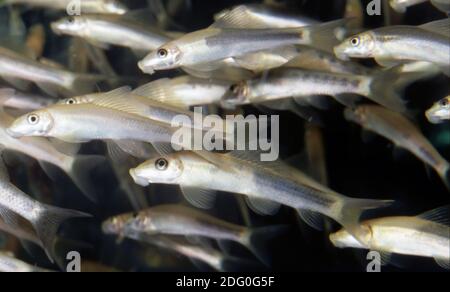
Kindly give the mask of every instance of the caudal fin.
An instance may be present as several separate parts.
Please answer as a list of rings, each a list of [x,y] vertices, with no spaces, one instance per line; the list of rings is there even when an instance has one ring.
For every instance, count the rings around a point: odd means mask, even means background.
[[[53,263],[54,255],[54,250],[53,246],[55,237],[60,226],[63,222],[71,218],[76,218],[91,217],[91,215],[78,211],[59,208],[47,205],[43,205],[37,221],[32,224],[35,230],[44,247],[46,254]]]
[[[405,88],[416,81],[430,77],[436,73],[433,71],[421,71],[407,70],[404,64],[390,69],[377,72],[379,73],[374,74],[370,85],[363,94],[364,95],[373,101],[393,111],[404,113],[407,109],[405,100],[402,99],[402,94]]]
[[[450,190],[450,165],[448,165],[440,171],[439,170],[439,174],[444,183],[448,190]]]
[[[357,239],[361,238],[362,234],[362,231],[360,227],[360,218],[363,212],[367,210],[388,207],[394,202],[390,200],[380,200],[360,199],[346,198],[342,207],[340,214],[336,220],[351,234]]]
[[[271,254],[268,245],[270,240],[280,235],[285,232],[288,228],[288,226],[280,225],[272,226],[259,228],[250,230],[244,235],[241,243],[245,246],[264,264],[269,267],[271,266]]]
[[[309,43],[307,44],[315,48],[332,53],[334,53],[333,50],[334,47],[339,44],[339,35],[345,33],[347,26],[351,19],[341,19],[318,25],[313,25],[305,28],[309,36]]]
[[[103,162],[106,161],[104,157],[100,156],[77,156],[74,161],[70,170],[68,174],[77,187],[83,192],[83,194],[93,202],[97,202],[98,201],[95,188],[93,184],[91,174],[93,169]]]

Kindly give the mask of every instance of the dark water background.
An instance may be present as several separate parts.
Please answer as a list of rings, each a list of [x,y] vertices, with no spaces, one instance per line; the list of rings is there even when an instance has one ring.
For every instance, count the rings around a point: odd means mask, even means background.
[[[397,200],[396,205],[378,215],[414,215],[449,203],[449,194],[437,175],[409,153],[394,148],[391,142],[375,135],[368,141],[363,141],[361,127],[346,122],[343,118],[341,106],[336,105],[329,111],[321,113],[327,127],[323,128],[325,138],[327,165],[330,187],[339,192],[350,196]],[[86,200],[62,173],[55,183],[45,175],[36,163],[29,167],[19,163],[14,169],[14,181],[27,193],[55,205],[89,212],[96,217],[91,220],[73,220],[64,224],[59,235],[67,240],[61,240],[61,250],[80,250],[83,258],[122,270],[147,271],[190,271],[195,269],[189,262],[170,253],[128,240],[116,245],[116,238],[102,235],[100,223],[110,216],[133,211],[125,196],[120,190],[111,168],[105,164],[92,173],[92,180],[96,182],[101,202],[95,205]],[[329,242],[326,233],[313,230],[303,224],[299,224],[295,212],[284,207],[278,215],[270,218],[253,215],[252,220],[255,226],[286,224],[291,226],[290,231],[270,242],[274,271],[364,271],[366,265],[365,252],[335,249]],[[448,77],[440,76],[430,80],[416,83],[406,90],[405,98],[410,100],[410,106],[417,113],[416,118],[423,132],[446,158],[450,160],[450,130],[447,124],[436,126],[428,123],[423,114],[433,103],[449,93]],[[261,1],[233,1],[219,0],[209,1],[188,1],[180,13],[174,16],[174,20],[187,31],[204,28],[213,21],[213,15],[225,8],[244,3],[253,3]],[[22,15],[27,27],[40,22],[46,26],[48,38],[45,49],[45,56],[62,62],[66,62],[68,38],[55,36],[49,29],[49,23],[59,18],[63,14],[37,9],[23,11]],[[293,114],[286,112],[273,112],[280,114],[281,128],[281,157],[287,158],[304,152],[304,121]],[[327,1],[306,1],[286,1],[290,11],[298,11],[313,18],[323,21],[338,19],[344,15],[345,0]],[[154,77],[140,75],[136,65],[137,59],[126,49],[114,48],[108,52],[109,60],[120,75],[130,76],[138,84],[168,75],[168,73],[159,73]],[[401,23],[415,25],[443,18],[443,14],[426,3],[409,9]],[[216,207],[211,213],[232,222],[241,223],[241,218],[234,199],[227,194],[221,194]],[[181,199],[177,187],[157,186],[149,188],[149,202],[153,204],[177,202]],[[429,271],[440,270],[432,260],[410,257],[400,257],[404,268],[384,267],[386,271],[414,270]],[[34,248],[33,258],[22,250],[20,257],[39,266],[53,267],[38,248]],[[104,144],[98,142],[83,146],[83,154],[104,153]],[[365,23],[368,28],[382,26],[384,20],[383,16],[366,16]],[[144,8],[145,1],[125,1],[130,8]],[[240,255],[251,257],[245,250],[234,250]],[[251,106],[245,108],[247,113],[259,113]]]

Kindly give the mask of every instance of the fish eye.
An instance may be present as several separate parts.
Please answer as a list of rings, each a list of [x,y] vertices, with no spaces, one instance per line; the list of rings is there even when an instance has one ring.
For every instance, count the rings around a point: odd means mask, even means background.
[[[71,105],[76,104],[76,100],[72,98],[71,98],[67,100],[66,103],[66,104]]]
[[[159,49],[157,53],[158,57],[161,58],[166,58],[168,55],[168,51],[165,49]]]
[[[360,38],[358,37],[354,37],[356,38],[352,38],[350,42],[351,42],[352,45],[356,47],[357,46],[360,44]]]
[[[446,99],[442,99],[439,103],[439,105],[443,107],[447,107],[449,104],[448,100]]]
[[[155,163],[155,166],[157,169],[162,171],[167,169],[169,164],[167,160],[163,158],[158,159]]]
[[[75,23],[75,18],[73,17],[69,17],[67,20],[68,23],[71,24]]]
[[[35,114],[30,114],[27,118],[29,124],[34,125],[38,123],[39,121],[39,116]]]

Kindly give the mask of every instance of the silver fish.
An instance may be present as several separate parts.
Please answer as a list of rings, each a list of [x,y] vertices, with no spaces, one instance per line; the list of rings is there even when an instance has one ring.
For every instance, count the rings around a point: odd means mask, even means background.
[[[362,242],[356,241],[347,231],[342,230],[330,235],[330,239],[336,247],[345,248],[361,248],[381,252],[388,256],[393,253],[434,258],[437,263],[442,267],[446,269],[450,269],[450,232],[448,212],[448,207],[443,207],[420,215],[416,217],[389,217],[370,220],[361,223],[362,227],[367,231]]]
[[[223,104],[237,105],[258,103],[289,98],[294,98],[311,97],[311,103],[319,95],[331,96],[343,104],[351,107],[358,98],[350,95],[355,94],[364,96],[388,108],[401,112],[406,110],[404,102],[400,97],[401,90],[408,84],[422,77],[422,75],[414,73],[404,74],[400,74],[394,70],[376,72],[372,75],[357,75],[341,74],[293,69],[280,69],[272,71],[261,79],[255,79],[242,82],[231,87],[229,93],[223,97]]]
[[[122,4],[118,1],[114,0],[84,0],[76,2],[75,7],[73,0],[60,0],[56,1],[52,0],[5,0],[4,3],[7,4],[24,4],[33,6],[38,7],[68,11],[72,9],[74,10],[78,8],[81,8],[80,12],[83,14],[89,13],[102,14],[117,14],[121,15],[126,13],[128,9]]]
[[[37,236],[32,226],[24,219],[20,216],[4,208],[2,211],[4,215],[3,216],[10,218],[11,222],[15,222],[18,223],[14,226],[9,225],[0,215],[0,230],[16,237],[21,240],[29,241],[37,245],[42,247],[42,243]]]
[[[389,110],[378,106],[359,106],[354,110],[346,109],[345,116],[347,120],[354,122],[369,130],[374,132],[390,140],[397,146],[405,149],[411,152],[418,158],[435,169],[446,185],[449,186],[448,173],[450,168],[450,164],[445,160],[428,140],[412,122],[401,114]]]
[[[4,99],[4,106],[7,107],[20,110],[35,110],[43,108],[49,106],[55,102],[52,98],[31,94],[21,92],[6,88],[4,89],[0,89],[0,95],[3,95],[2,99]],[[4,96],[6,94],[8,96]]]
[[[75,104],[71,105],[55,105],[42,110],[25,115],[16,119],[8,129],[8,133],[14,137],[32,136],[45,137],[52,137],[70,143],[83,143],[95,140],[136,141],[150,143],[156,147],[160,146],[161,152],[166,153],[167,147],[171,147],[172,138],[180,129],[171,126],[167,124],[156,121],[122,110],[115,108],[90,104]],[[193,141],[182,141],[187,144],[179,145],[190,149]]]
[[[437,65],[441,67],[444,73],[449,74],[450,58],[448,52],[450,49],[450,19],[445,19],[425,24],[418,27],[412,26],[393,26],[380,28],[362,33],[347,39],[334,49],[335,53],[339,58],[346,59],[350,57],[357,58],[374,58],[380,65],[390,67],[396,64],[407,61],[426,61]]]
[[[289,45],[303,44],[325,49],[329,49],[336,41],[334,31],[345,24],[346,20],[339,20],[321,25],[296,28],[270,29],[258,23],[241,23],[239,19],[246,19],[232,15],[225,15],[208,28],[191,33],[167,43],[138,63],[138,65],[143,72],[152,74],[156,71],[184,67],[196,69],[200,71],[211,71],[223,66],[223,60],[229,58]]]
[[[36,83],[39,87],[47,93],[54,96],[59,93],[66,94],[71,94],[75,93],[82,94],[91,91],[97,82],[104,80],[104,77],[95,75],[83,75],[77,74],[52,66],[38,62],[30,58],[21,55],[8,49],[0,47],[0,76],[8,81],[10,81],[14,84],[16,80],[32,82]]]
[[[174,184],[182,188],[186,199],[197,207],[204,208],[210,208],[214,203],[215,194],[212,190],[241,194],[248,197],[249,206],[259,214],[272,215],[278,211],[282,204],[296,209],[305,221],[312,225],[318,227],[311,218],[317,218],[317,213],[328,216],[357,233],[356,225],[362,210],[386,206],[389,202],[384,201],[352,199],[339,194],[321,185],[300,172],[277,162],[265,164],[260,162],[259,157],[252,157],[251,153],[237,152],[223,155],[212,153],[179,152],[175,154],[149,160],[129,172],[138,184],[145,185],[149,183]],[[315,216],[308,211],[317,212]]]
[[[36,272],[52,272],[49,270],[45,269],[34,266],[27,263],[16,258],[13,254],[8,252],[0,251],[0,272],[7,272],[14,273],[21,272],[19,273]]]
[[[41,203],[31,198],[16,187],[9,181],[9,175],[2,159],[0,165],[0,215],[8,225],[15,227],[17,223],[5,216],[9,211],[13,212],[27,220],[31,223],[47,254],[51,261],[53,258],[53,241],[61,223],[71,218],[90,217],[87,214],[77,211],[59,208]]]
[[[434,124],[437,124],[450,120],[450,96],[447,96],[436,103],[428,110],[426,112],[426,116],[429,121]]]
[[[137,214],[127,214],[114,217],[103,223],[103,231],[108,234],[118,234],[122,231],[126,237],[127,234],[134,234],[157,235],[159,234],[172,235],[197,236],[221,240],[233,241],[239,243],[248,248],[263,262],[267,263],[268,259],[264,253],[266,250],[263,243],[269,238],[279,234],[283,228],[279,226],[274,226],[257,229],[251,229],[224,221],[197,210],[179,205],[162,205],[142,211]]]
[[[52,23],[51,25],[52,29],[55,33],[80,37],[92,43],[101,47],[106,47],[109,45],[113,45],[127,47],[137,51],[147,52],[155,50],[164,44],[170,41],[170,38],[166,36],[161,32],[157,32],[156,30],[152,30],[145,26],[137,24],[131,21],[124,20],[117,17],[105,15],[103,16],[96,15],[96,16],[84,15],[82,16],[68,17]]]

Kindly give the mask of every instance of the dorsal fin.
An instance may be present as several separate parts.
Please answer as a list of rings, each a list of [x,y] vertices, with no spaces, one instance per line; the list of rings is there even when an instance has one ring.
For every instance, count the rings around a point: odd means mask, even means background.
[[[214,28],[229,28],[240,29],[244,28],[249,29],[268,29],[271,27],[263,21],[256,21],[254,17],[249,17],[247,7],[242,5],[231,10],[218,19],[209,27]]]
[[[435,21],[427,23],[418,27],[428,31],[442,35],[448,38],[450,38],[450,18],[446,18],[444,19]]]
[[[448,226],[450,226],[450,205],[446,205],[426,212],[417,216],[419,218],[437,223]]]

